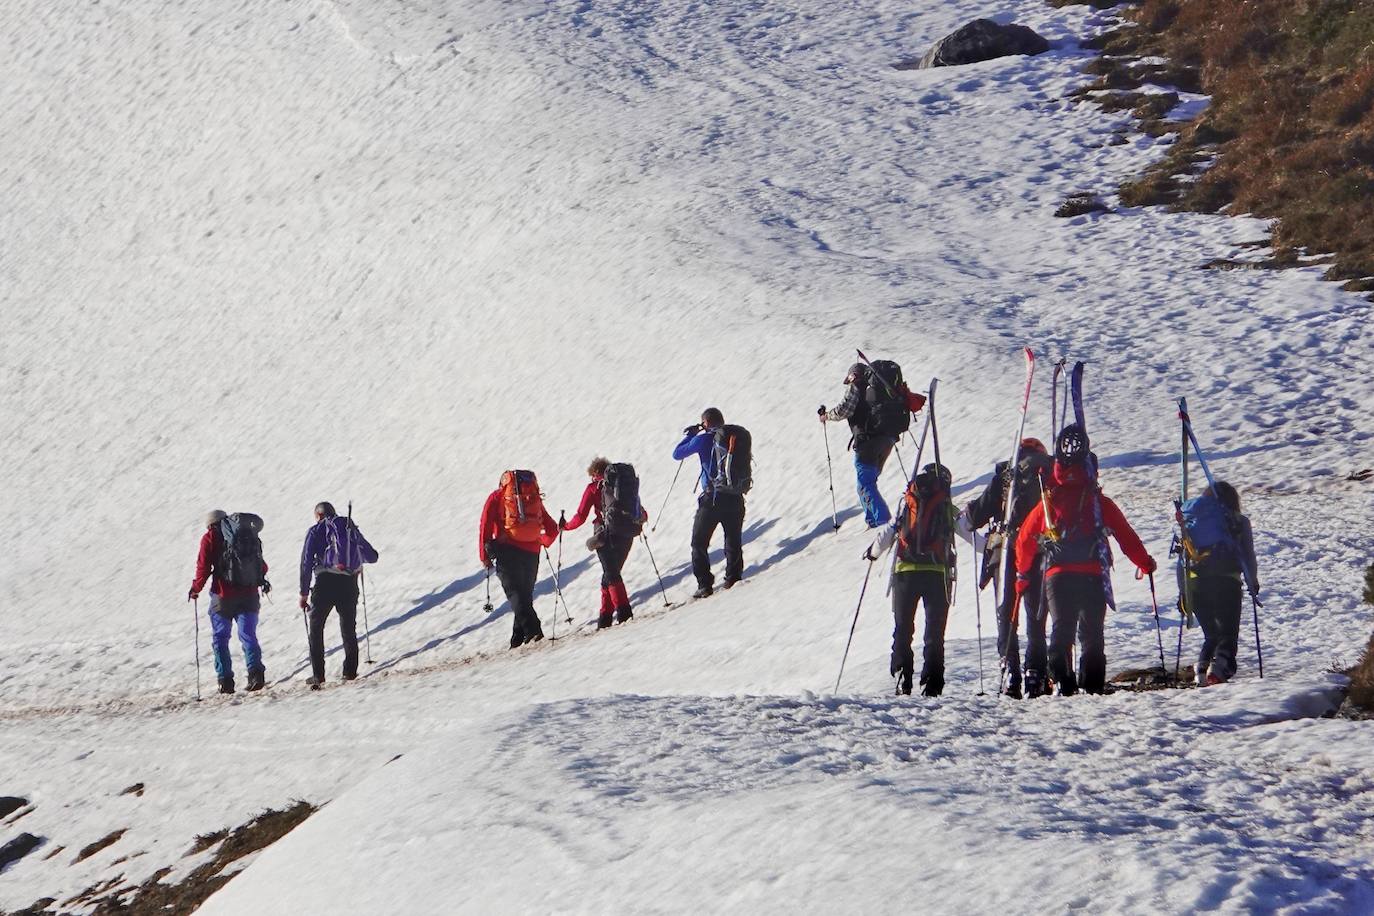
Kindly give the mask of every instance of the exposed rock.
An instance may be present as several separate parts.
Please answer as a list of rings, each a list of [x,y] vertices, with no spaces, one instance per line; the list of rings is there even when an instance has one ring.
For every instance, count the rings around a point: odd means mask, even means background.
[[[1035,55],[1049,50],[1049,43],[1031,28],[1016,24],[1001,25],[989,19],[976,19],[937,42],[914,67],[908,61],[897,65],[899,69],[927,68],[968,64],[1013,55]]]

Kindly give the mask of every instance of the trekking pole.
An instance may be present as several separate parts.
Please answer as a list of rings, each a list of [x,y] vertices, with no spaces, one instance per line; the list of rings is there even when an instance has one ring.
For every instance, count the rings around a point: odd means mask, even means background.
[[[1258,664],[1259,668],[1259,677],[1263,680],[1263,660],[1260,636],[1258,610],[1260,605],[1253,593],[1251,593],[1252,607]]]
[[[570,619],[570,612],[562,592],[556,569],[546,547],[543,550],[546,561],[552,575],[556,594],[554,621],[555,627],[557,616],[557,605],[558,601],[562,601],[565,611]]]
[[[483,608],[484,612],[488,613],[492,612],[493,608],[491,601],[490,583],[491,571],[491,567],[487,566],[485,571],[486,589],[486,601]]]
[[[201,702],[201,670],[199,650],[199,625],[198,598],[193,598],[193,608],[195,635],[195,655],[196,677],[196,701]]]
[[[822,419],[822,428],[825,445],[830,493],[832,500],[832,520],[833,530],[839,530],[837,503],[833,480],[833,467],[828,440],[828,430],[824,421],[826,411],[823,404],[818,411]]]
[[[1149,572],[1148,577],[1152,602],[1153,615],[1156,626],[1158,647],[1161,664],[1161,678],[1167,678],[1167,670],[1162,641],[1162,627],[1160,621],[1156,590],[1153,572]],[[1177,673],[1174,684],[1177,685]]]
[[[650,530],[651,533],[656,531],[658,521],[662,518],[671,493],[674,488],[680,474],[683,464],[683,460],[679,460],[677,470],[669,487],[662,505],[659,514]]]
[[[558,552],[557,569],[557,578],[561,580],[563,544],[563,527],[566,520],[565,516],[565,512],[561,510],[559,520]],[[573,623],[571,616],[567,611],[566,600],[564,604],[566,618],[565,622],[569,624]]]
[[[360,581],[365,634],[365,662],[370,665],[374,663],[370,652],[370,628],[368,623],[366,589],[365,580],[366,582],[365,570],[360,570]]]
[[[1176,685],[1179,681],[1181,666],[1181,654],[1183,638],[1183,633],[1186,621],[1186,612],[1180,611],[1185,616],[1181,620],[1176,652],[1175,683]]]
[[[845,648],[833,693],[838,693],[839,688],[847,658],[855,631],[859,614],[875,560],[870,560],[868,569],[866,573],[853,620]]]
[[[986,561],[986,539],[977,556],[974,581],[978,652],[979,674],[979,690],[977,696],[985,696],[984,675],[983,644],[981,626],[981,606],[982,568]]]
[[[650,547],[647,535],[641,532],[641,537],[643,540],[660,586],[661,593],[665,607],[672,607],[666,596],[666,592],[663,581]]]
[[[904,480],[910,481],[911,477],[907,474],[904,462],[901,455],[899,446],[894,443],[893,449],[899,463],[899,468],[901,469]],[[919,461],[919,456],[917,460]]]

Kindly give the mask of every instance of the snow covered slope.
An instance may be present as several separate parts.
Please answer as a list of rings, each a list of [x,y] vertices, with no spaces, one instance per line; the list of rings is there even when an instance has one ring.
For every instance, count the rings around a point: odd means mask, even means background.
[[[1195,727],[1231,768],[1216,781],[1243,786],[1197,801],[1219,848],[1279,823],[1301,834],[1255,867],[1290,869],[1291,886],[1243,880],[1155,903],[1238,908],[1282,890],[1277,906],[1366,904],[1370,837],[1344,819],[1372,799],[1364,764],[1340,756],[1301,798],[1262,793],[1267,772],[1307,763],[1320,747],[1370,737],[1352,723],[1307,722],[1288,744],[1237,711],[1266,708],[1263,722],[1319,712],[1289,699],[1312,694],[1332,660],[1355,653],[1366,628],[1355,606],[1359,565],[1369,556],[1370,486],[1342,478],[1370,462],[1369,304],[1317,281],[1318,271],[1199,271],[1210,258],[1248,256],[1259,222],[1136,211],[1056,220],[1052,210],[1073,190],[1108,190],[1162,148],[1070,95],[1099,15],[1022,0],[937,2],[367,2],[51,4],[18,0],[0,10],[0,240],[6,534],[0,575],[4,792],[36,802],[14,825],[74,849],[125,826],[120,843],[78,865],[41,851],[6,871],[0,908],[68,895],[118,874],[135,883],[182,855],[192,837],[297,797],[338,801],[224,891],[224,907],[287,908],[304,858],[355,868],[384,809],[389,874],[425,909],[433,870],[409,845],[455,785],[485,818],[444,840],[485,848],[467,871],[471,908],[682,909],[700,898],[679,872],[763,883],[711,901],[719,907],[805,899],[864,910],[888,904],[892,867],[940,854],[948,817],[914,809],[846,856],[847,896],[813,897],[820,841],[861,835],[889,811],[959,802],[978,836],[1011,829],[1036,790],[1003,761],[935,792],[914,769],[1040,742],[1062,789],[1144,817],[1161,802],[1151,785],[1125,781],[1111,746],[1181,777]],[[967,498],[1009,446],[1022,346],[1089,360],[1090,420],[1106,483],[1161,560],[1168,545],[1176,396],[1185,394],[1221,473],[1241,482],[1264,555],[1266,679],[1223,695],[1027,704],[976,700],[976,622],[967,586],[951,619],[951,685],[941,702],[888,701],[882,583],[871,588],[845,682],[856,701],[826,700],[863,573],[847,455],[831,431],[847,525],[834,535],[815,405],[835,402],[853,347],[900,360],[913,381],[940,376],[942,451]],[[536,468],[553,508],[573,508],[593,454],[635,462],[652,512],[667,493],[677,432],[710,403],[755,433],[757,485],[746,526],[746,587],[668,612],[641,546],[626,571],[640,606],[632,627],[507,656],[508,607],[487,616],[473,537],[481,501],[507,466]],[[183,602],[205,509],[259,511],[278,596],[260,625],[271,688],[266,696],[191,705],[191,611]],[[368,582],[373,666],[349,689],[307,695],[293,565],[315,501],[347,499],[383,558]],[[1054,854],[1164,856],[1138,883],[1047,886],[1048,905],[1138,909],[1166,870],[1199,881],[1234,862],[1162,849],[1152,833],[1112,832],[1120,851],[1098,853],[1096,821],[1045,815],[1026,830],[1062,830]],[[1028,23],[1055,43],[1046,56],[905,73],[889,66],[979,14]],[[636,736],[682,734],[668,749],[706,797],[700,808],[665,790],[637,817],[597,773],[640,765],[614,724],[622,713]],[[1112,668],[1146,664],[1155,652],[1147,590],[1121,570],[1108,644]],[[684,473],[652,541],[672,599],[684,599],[692,496]],[[577,834],[591,816],[607,831],[571,857],[505,872],[527,829]],[[775,829],[794,856],[758,872],[713,871],[725,834],[749,821],[735,857]],[[595,602],[597,566],[572,538],[563,545],[568,602],[582,618]],[[616,854],[653,879],[566,885],[565,876]],[[737,754],[758,774],[739,809],[724,790]],[[509,798],[589,793],[532,817]],[[1301,835],[1332,785],[1335,825]],[[1048,388],[1039,385],[1030,430],[1048,436]],[[502,765],[532,741],[548,771]],[[1280,815],[1225,820],[1259,796]],[[1039,857],[1023,850],[1007,861],[1015,876],[1037,873]],[[795,765],[833,743],[845,766]],[[635,860],[628,846],[656,851],[680,869]],[[1000,909],[951,890],[950,907]],[[543,585],[538,605],[549,629],[554,605]],[[335,884],[346,912],[362,889]],[[757,726],[782,717],[789,739]]]

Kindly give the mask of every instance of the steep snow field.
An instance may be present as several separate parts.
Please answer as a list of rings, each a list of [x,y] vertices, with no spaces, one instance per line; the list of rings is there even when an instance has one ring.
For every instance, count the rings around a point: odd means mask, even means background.
[[[940,911],[1374,910],[1372,726],[1322,718],[1336,692],[1329,666],[1354,657],[1369,627],[1357,604],[1359,570],[1370,554],[1371,484],[1345,480],[1370,457],[1370,304],[1318,281],[1319,271],[1200,271],[1208,259],[1259,257],[1262,222],[1137,211],[1056,220],[1051,213],[1074,190],[1106,191],[1163,151],[1120,119],[1070,98],[1102,15],[1025,0],[646,2],[474,0],[69,4],[15,0],[0,10],[0,267],[4,498],[0,793],[28,797],[34,809],[0,826],[0,843],[25,830],[46,840],[0,880],[0,909],[145,879],[166,864],[188,874],[192,838],[298,799],[331,803],[212,898],[212,912],[875,910],[913,902]],[[949,686],[940,700],[890,699],[885,583],[870,584],[840,697],[829,697],[865,568],[844,436],[830,430],[845,527],[833,534],[816,404],[835,402],[854,347],[901,361],[914,386],[938,375],[942,454],[966,500],[1010,447],[1024,346],[1088,361],[1089,419],[1106,486],[1163,563],[1177,481],[1175,398],[1185,394],[1218,473],[1240,483],[1261,551],[1266,679],[1257,680],[1248,628],[1237,683],[1208,691],[1015,702],[977,695],[977,614],[966,582],[949,621]],[[711,403],[754,432],[757,482],[746,523],[744,587],[667,610],[641,544],[626,569],[638,607],[633,625],[509,653],[509,607],[488,614],[474,535],[481,502],[506,467],[534,467],[553,510],[574,508],[594,454],[635,462],[655,516],[672,478],[677,433]],[[205,510],[258,511],[277,590],[260,626],[270,686],[264,694],[194,701],[192,610],[184,602]],[[383,558],[367,577],[372,657],[359,683],[311,695],[294,593],[299,543],[318,499],[346,503]],[[1055,45],[1049,54],[922,73],[890,68],[980,14],[1035,26]],[[1108,633],[1109,671],[1148,665],[1156,653],[1148,591],[1122,563]],[[673,491],[651,542],[674,603],[691,593],[686,547],[693,506],[689,468]],[[593,611],[600,570],[572,535],[563,544],[565,595],[579,622]],[[1049,438],[1047,370],[1042,370],[1028,431]],[[121,840],[77,865],[74,851],[122,827]],[[1179,632],[1167,575],[1161,578],[1167,644]],[[549,632],[555,607],[546,576],[537,603]]]

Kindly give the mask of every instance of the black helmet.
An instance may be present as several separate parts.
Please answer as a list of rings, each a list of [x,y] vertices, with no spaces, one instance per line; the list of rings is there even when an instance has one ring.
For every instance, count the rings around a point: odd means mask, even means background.
[[[1055,459],[1060,464],[1068,465],[1081,463],[1087,460],[1090,450],[1090,440],[1085,430],[1075,422],[1063,428],[1056,438]]]

